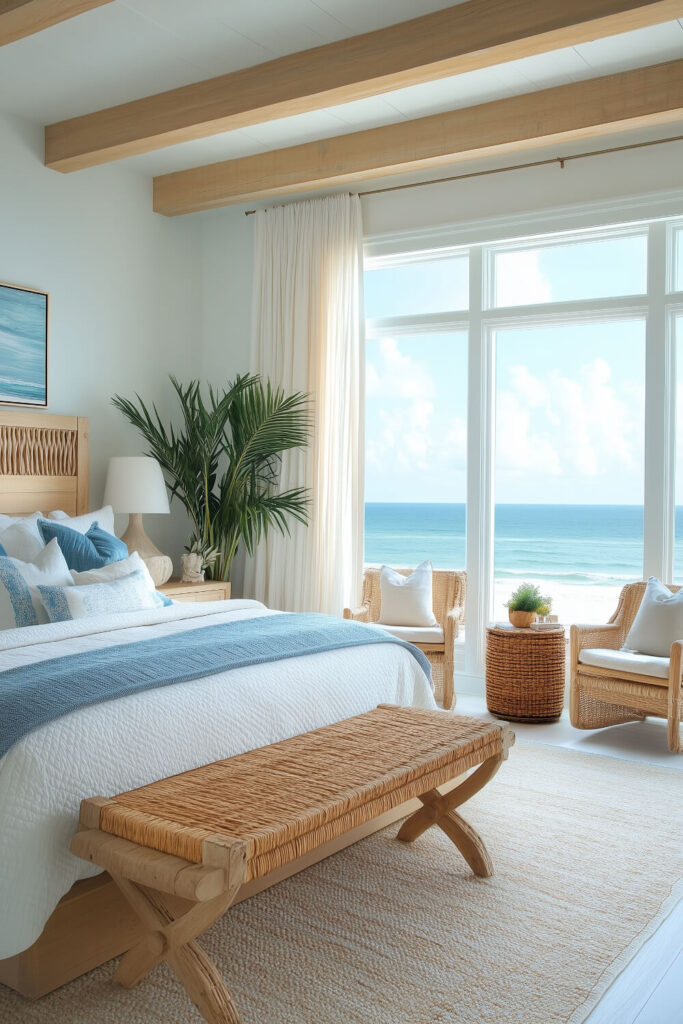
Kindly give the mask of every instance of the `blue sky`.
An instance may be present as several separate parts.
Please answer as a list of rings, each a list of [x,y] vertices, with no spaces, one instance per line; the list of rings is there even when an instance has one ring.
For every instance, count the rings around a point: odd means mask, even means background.
[[[495,488],[497,502],[641,504],[643,496],[643,448],[645,325],[641,320],[521,328],[498,332],[496,347],[496,407],[497,429]],[[465,333],[370,338],[366,344],[366,501],[464,502],[466,491],[466,427],[467,341]],[[555,246],[502,254],[496,257],[496,304],[511,305],[644,292],[646,257],[644,238],[597,239],[570,246]],[[366,311],[368,316],[404,315],[455,309],[467,304],[467,264],[451,259],[366,272]]]

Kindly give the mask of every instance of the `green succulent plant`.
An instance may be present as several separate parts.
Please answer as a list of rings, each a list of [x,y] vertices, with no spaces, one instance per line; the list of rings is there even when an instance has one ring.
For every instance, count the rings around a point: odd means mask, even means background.
[[[209,387],[206,401],[197,379],[184,386],[172,375],[170,379],[181,409],[181,427],[165,426],[155,405],[149,410],[138,394],[135,402],[116,394],[111,401],[140,432],[148,444],[148,454],[157,459],[165,473],[171,498],[177,498],[187,511],[194,529],[186,550],[201,554],[211,578],[227,580],[240,542],[250,555],[271,527],[288,534],[291,519],[308,524],[310,495],[306,488],[278,489],[282,454],[288,450],[309,446],[312,420],[309,396],[303,393],[287,394],[255,375],[238,376],[220,392]]]

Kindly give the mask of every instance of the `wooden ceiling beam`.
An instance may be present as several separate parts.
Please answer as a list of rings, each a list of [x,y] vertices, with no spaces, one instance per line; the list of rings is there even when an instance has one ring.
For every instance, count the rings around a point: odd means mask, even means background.
[[[385,93],[392,90],[671,20],[683,14],[683,0],[469,0],[459,5],[389,27],[279,58],[265,63],[48,126],[45,131],[45,162],[48,167],[67,172],[259,123]]]
[[[112,0],[0,0],[0,47],[25,37],[39,32],[53,25],[105,4],[112,2]]]
[[[452,163],[460,160],[522,150],[547,143],[594,137],[621,130],[669,123],[683,118],[683,60],[657,65],[547,89],[409,121],[159,176],[154,179],[154,210],[172,216],[276,196],[295,194]]]

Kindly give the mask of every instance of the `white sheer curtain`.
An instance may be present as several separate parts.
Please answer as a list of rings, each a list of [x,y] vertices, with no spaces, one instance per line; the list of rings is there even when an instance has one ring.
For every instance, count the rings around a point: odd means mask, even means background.
[[[357,196],[342,195],[256,212],[252,369],[287,391],[306,391],[312,395],[315,426],[310,450],[284,454],[281,487],[308,486],[312,492],[312,516],[308,528],[293,521],[289,537],[273,530],[245,566],[245,595],[255,597],[271,607],[291,611],[317,611],[339,615],[346,604],[356,605],[363,560],[363,484],[362,239],[361,204]]]

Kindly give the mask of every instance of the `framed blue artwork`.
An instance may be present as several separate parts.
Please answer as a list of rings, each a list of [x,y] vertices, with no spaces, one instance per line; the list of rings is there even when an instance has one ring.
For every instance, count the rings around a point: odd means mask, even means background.
[[[48,293],[19,286],[0,284],[0,404],[47,406],[48,311]]]

